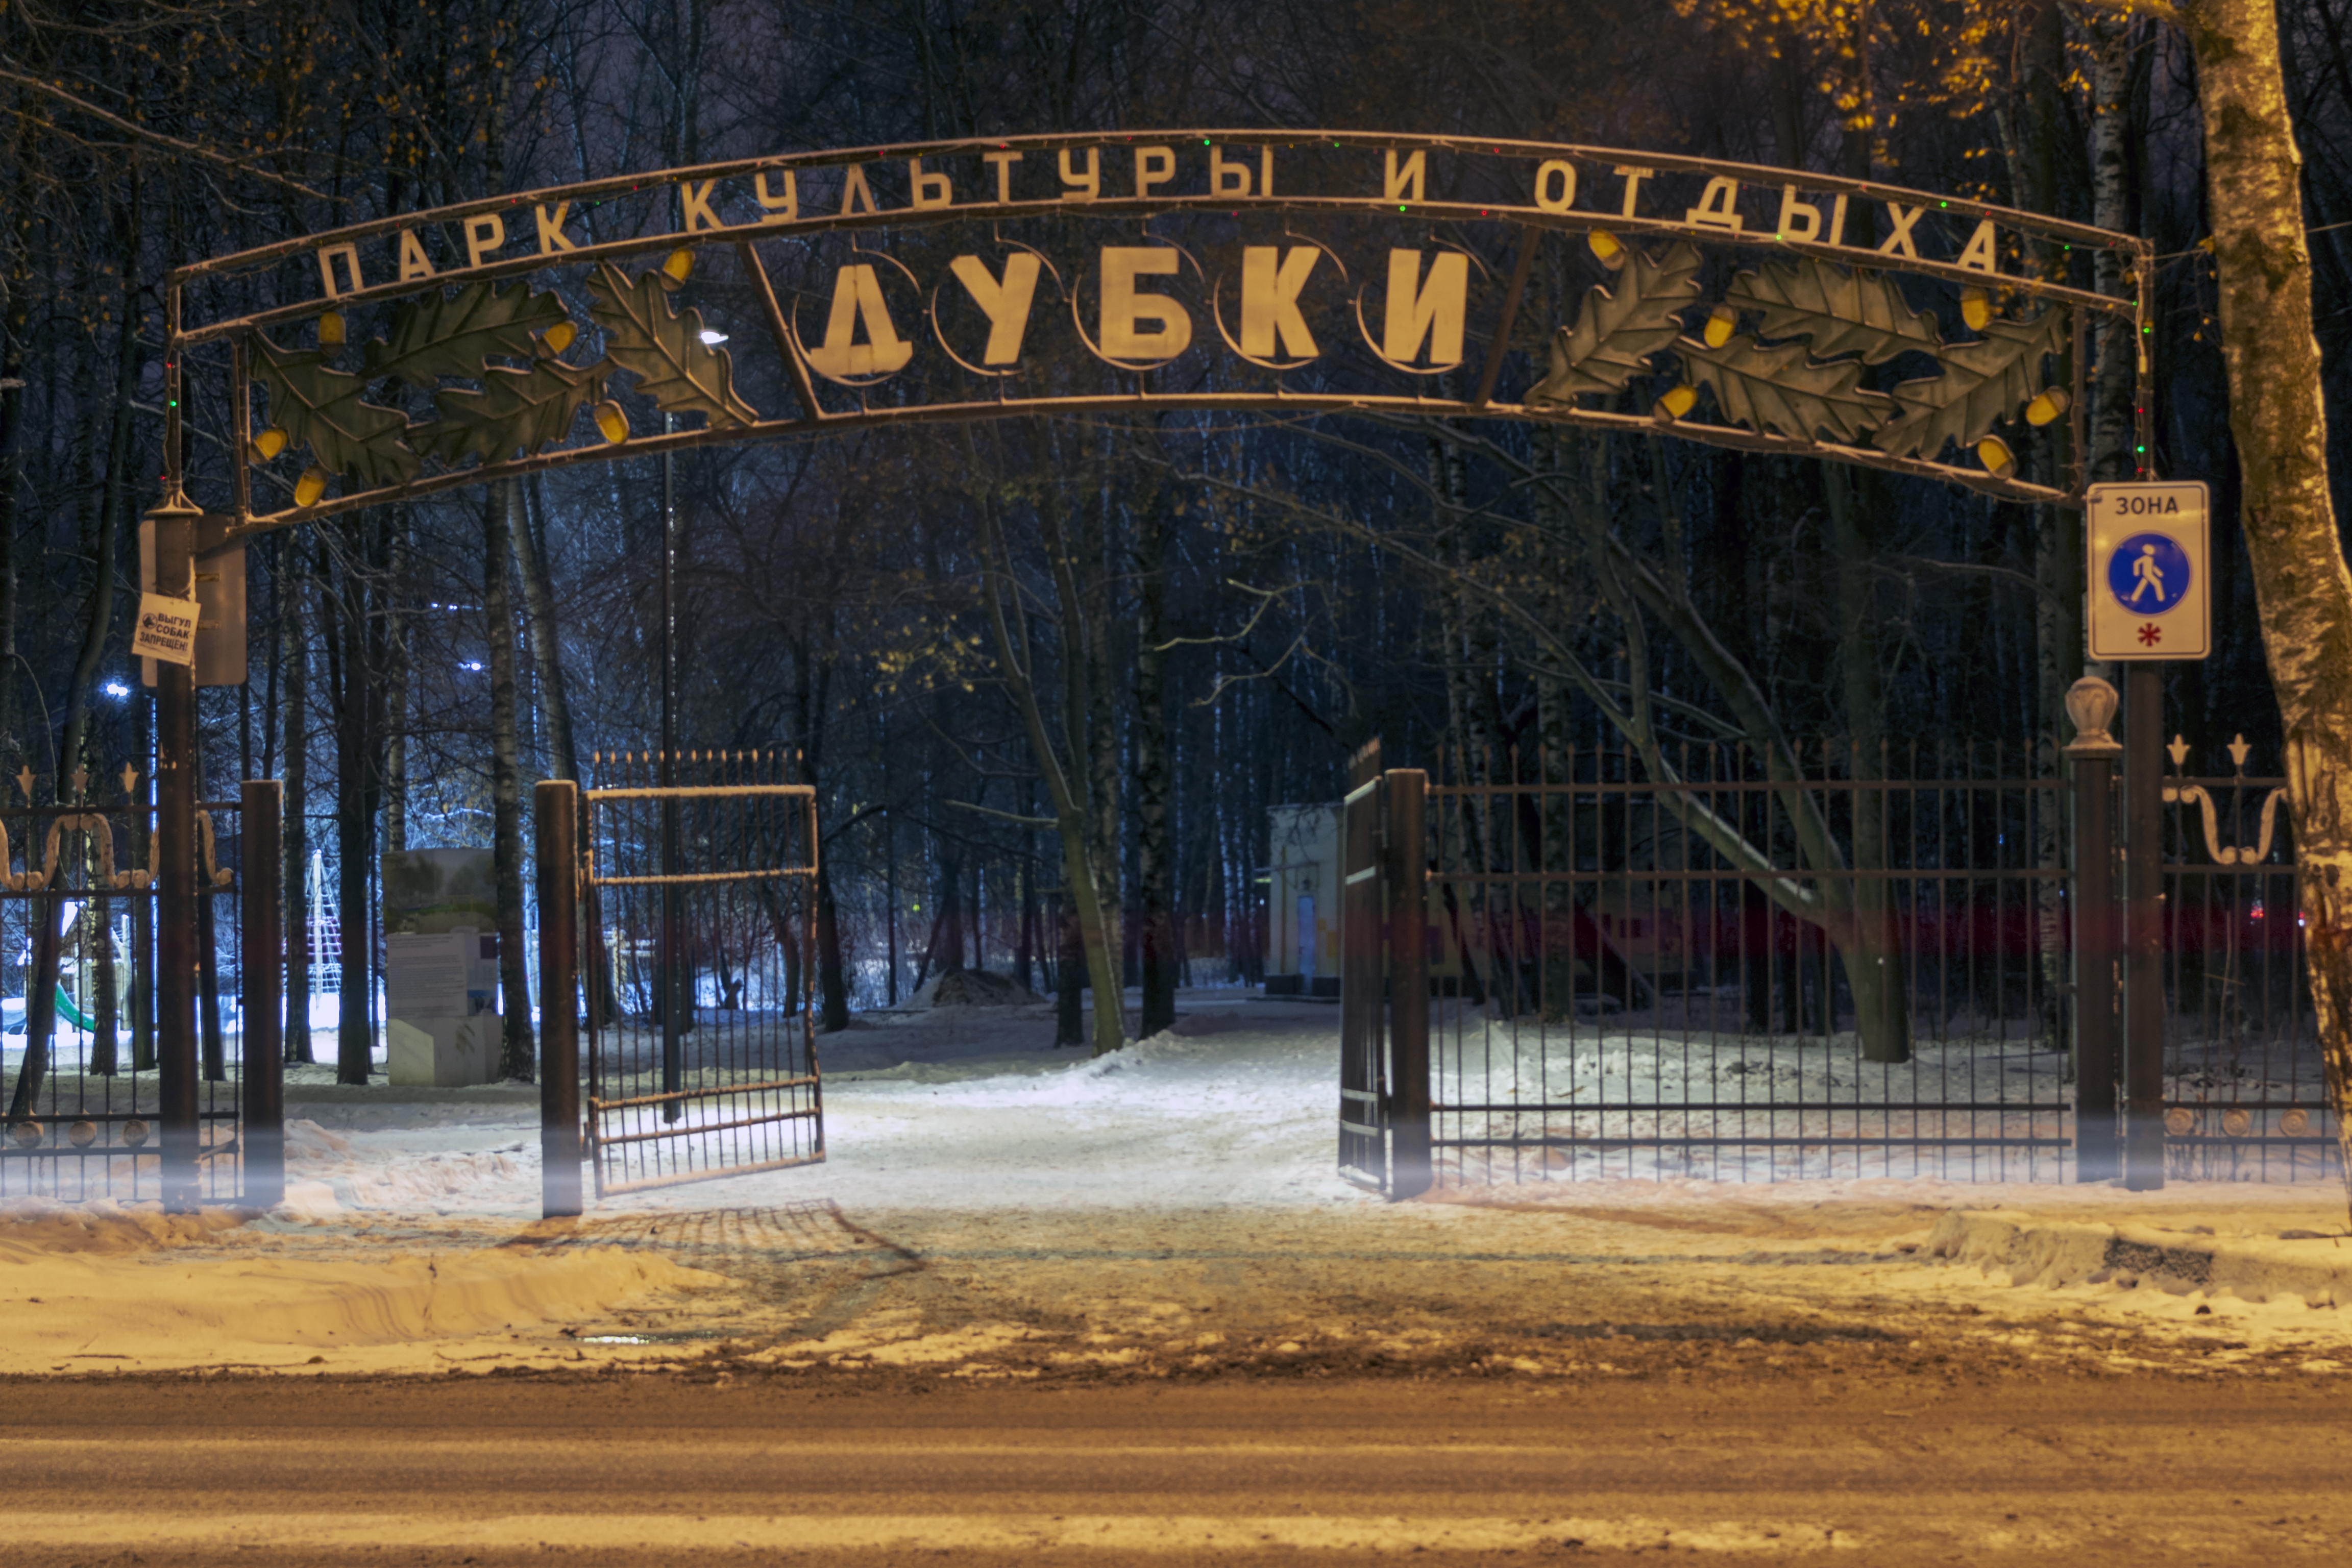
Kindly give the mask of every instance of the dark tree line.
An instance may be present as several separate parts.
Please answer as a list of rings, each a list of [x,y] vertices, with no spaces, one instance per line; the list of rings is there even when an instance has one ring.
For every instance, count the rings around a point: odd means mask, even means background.
[[[1257,975],[1269,805],[1336,797],[1346,756],[1376,736],[1394,761],[1714,742],[1852,758],[2005,754],[2047,773],[2064,737],[2057,699],[2081,668],[2081,540],[2072,515],[1785,458],[1500,425],[1174,420],[946,427],[686,455],[677,460],[682,746],[790,751],[822,802],[819,1004],[829,1026],[957,967],[989,967],[1056,992],[1068,1044],[1165,1025],[1177,982]],[[1183,124],[1459,132],[1689,152],[1948,190],[2146,235],[2159,256],[2155,468],[2214,485],[2220,654],[2174,676],[2168,719],[2206,759],[2241,731],[2268,757],[2279,741],[2234,521],[2238,478],[2215,329],[2197,69],[2182,34],[2112,5],[1902,3],[1790,10],[1758,0],[1609,1],[1586,6],[1123,0],[859,5],[671,0],[16,5],[0,15],[0,771],[32,770],[42,800],[146,758],[152,727],[127,648],[141,512],[158,500],[163,273],[174,263],[337,225],[533,185],[735,155],[937,136]],[[207,795],[247,775],[286,779],[289,922],[307,921],[311,857],[322,859],[353,989],[373,960],[371,870],[383,849],[483,844],[499,851],[509,1069],[531,1064],[523,956],[527,784],[655,743],[660,474],[628,458],[364,514],[270,538],[249,551],[251,682],[203,694]],[[2282,6],[2330,392],[2352,294],[2352,2],[2293,0]],[[2109,477],[2132,462],[2126,343],[2101,337],[2089,464]],[[372,1021],[351,1007],[331,1047],[289,1019],[289,1052],[363,1076]],[[1587,279],[1538,276],[1521,330],[1530,365]],[[230,462],[228,410],[190,406],[188,468],[215,483]],[[1081,1014],[1081,990],[1114,977],[1144,986],[1141,1019]],[[740,288],[718,269],[693,283],[707,313],[749,319]],[[2121,292],[2104,261],[2039,254],[2023,264]],[[2062,421],[2020,455],[2043,479],[2065,472]],[[226,285],[220,308],[267,306],[260,283]]]

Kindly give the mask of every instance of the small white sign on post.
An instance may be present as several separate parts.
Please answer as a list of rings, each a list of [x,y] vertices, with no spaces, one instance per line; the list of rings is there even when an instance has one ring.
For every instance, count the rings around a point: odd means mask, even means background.
[[[2086,654],[2094,661],[2203,660],[2211,652],[2211,607],[2209,585],[2209,490],[2203,481],[2094,484],[2086,493],[2087,595]]]
[[[195,662],[195,642],[199,616],[198,601],[143,592],[131,651],[133,656],[189,667]]]

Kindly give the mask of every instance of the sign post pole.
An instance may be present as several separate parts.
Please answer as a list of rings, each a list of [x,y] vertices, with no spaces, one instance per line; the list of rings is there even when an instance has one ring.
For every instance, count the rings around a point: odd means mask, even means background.
[[[2094,485],[2085,495],[2088,587],[2085,624],[2089,659],[2126,663],[2124,1005],[2124,1184],[2135,1191],[2159,1189],[2165,1182],[2164,947],[2162,794],[2164,663],[2206,658],[2211,649],[2208,489],[2202,482],[2145,482]],[[2086,835],[2077,844],[2078,861],[2108,852]],[[2086,1085],[2079,1095],[2086,1111],[2093,1098]],[[2084,998],[2085,1010],[2102,1004]]]
[[[2135,662],[2126,674],[2126,869],[2125,1048],[2126,1128],[2124,1168],[2125,1186],[2133,1191],[2157,1191],[2164,1186],[2164,1037],[2161,772],[2163,762],[2163,666]]]

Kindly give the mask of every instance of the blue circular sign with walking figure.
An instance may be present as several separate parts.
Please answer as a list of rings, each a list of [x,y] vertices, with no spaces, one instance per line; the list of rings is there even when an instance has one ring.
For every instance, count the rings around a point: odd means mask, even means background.
[[[2145,615],[2160,615],[2177,606],[2189,591],[2191,574],[2189,557],[2171,537],[2163,533],[2147,532],[2131,535],[2115,547],[2108,560],[2106,576],[2111,593],[2126,610]]]

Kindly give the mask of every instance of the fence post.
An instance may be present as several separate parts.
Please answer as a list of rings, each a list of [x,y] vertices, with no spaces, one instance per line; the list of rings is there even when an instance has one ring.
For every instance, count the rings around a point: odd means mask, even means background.
[[[2076,1178],[2079,1183],[2107,1182],[2119,1174],[2115,1052],[2116,923],[2113,880],[2112,769],[2123,748],[2108,732],[2119,699],[2111,684],[2096,677],[2084,677],[2068,689],[2064,707],[2078,734],[2063,751],[2073,765],[2074,842],[2074,1027],[2076,1083]]]
[[[2165,1185],[2162,851],[2161,802],[2163,669],[2158,663],[2133,663],[2126,676],[2126,927],[2125,1079],[2126,1105],[2124,1173],[2126,1187],[2134,1191],[2159,1190]]]
[[[240,917],[242,1141],[245,1202],[249,1207],[272,1208],[282,1201],[285,1188],[282,1010],[285,993],[285,936],[280,921],[282,888],[281,783],[247,780],[242,784],[240,834],[243,883]]]
[[[1433,1182],[1429,984],[1426,935],[1425,772],[1396,769],[1386,773],[1387,907],[1382,912],[1385,925],[1392,1099],[1391,1195],[1402,1199],[1426,1192]]]
[[[578,789],[572,781],[541,781],[535,787],[536,850],[540,917],[541,1016],[540,1087],[541,1106],[542,1210],[544,1217],[576,1215],[583,1212],[581,1167],[582,1147],[578,1028]]]

